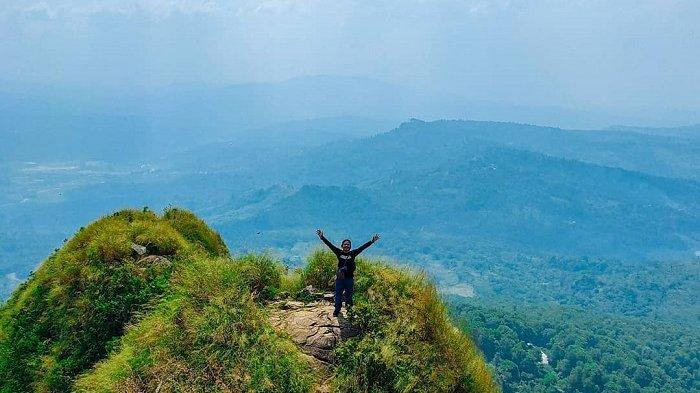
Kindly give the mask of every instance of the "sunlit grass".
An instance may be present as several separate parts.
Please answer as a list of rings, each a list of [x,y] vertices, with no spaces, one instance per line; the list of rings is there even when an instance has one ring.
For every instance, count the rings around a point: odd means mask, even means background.
[[[356,278],[356,298],[352,318],[364,333],[359,337],[346,341],[336,350],[338,362],[334,387],[339,392],[395,391],[404,392],[489,392],[498,390],[482,356],[470,338],[454,327],[435,287],[424,275],[388,266],[382,263],[361,259],[358,263]]]
[[[170,209],[162,218],[148,211],[127,210],[108,216],[79,231],[63,248],[49,257],[28,282],[22,285],[0,311],[0,391],[76,391],[93,392],[194,391],[311,392],[323,379],[287,335],[272,328],[268,320],[268,302],[285,296],[300,297],[307,284],[321,290],[331,290],[336,268],[336,256],[320,249],[309,256],[305,268],[288,272],[270,254],[248,254],[232,259],[219,236],[188,211]],[[350,317],[363,333],[342,343],[336,350],[331,387],[337,392],[490,392],[496,390],[481,355],[468,337],[455,329],[433,284],[424,276],[377,261],[359,259],[356,275],[356,302]],[[131,249],[132,241],[144,246],[153,254],[166,255],[169,259],[143,259]]]
[[[271,270],[280,266],[267,257],[250,255],[236,260],[196,260],[185,266],[172,277],[173,292],[155,309],[125,335],[119,350],[77,381],[76,390],[85,392],[98,391],[112,392],[131,391],[206,391],[210,390],[264,392],[309,392],[315,382],[315,374],[296,346],[273,330],[259,301],[266,291],[252,291]]]
[[[163,218],[149,211],[124,210],[103,218],[80,230],[59,250],[49,257],[27,282],[19,287],[0,311],[0,391],[24,391],[28,389],[43,391],[68,391],[75,376],[106,356],[112,343],[123,334],[125,324],[166,291],[173,266],[192,258],[199,258],[206,254],[199,242],[186,239],[221,239],[190,212],[179,211],[175,216],[167,211]],[[132,241],[146,246],[150,252],[168,256],[170,262],[139,262],[140,258],[131,248]],[[229,255],[223,241],[215,249],[221,251],[222,256]],[[188,229],[183,235],[177,228]]]

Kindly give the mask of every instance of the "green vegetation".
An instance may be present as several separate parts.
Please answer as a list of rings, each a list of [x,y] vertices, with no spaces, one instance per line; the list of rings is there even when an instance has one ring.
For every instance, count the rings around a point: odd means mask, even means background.
[[[497,390],[482,357],[470,339],[451,324],[446,309],[433,285],[423,276],[400,271],[385,265],[359,260],[356,282],[356,297],[353,318],[365,334],[345,342],[336,350],[338,357],[335,386],[340,392],[376,392],[380,391],[417,392],[481,392]]]
[[[391,244],[390,255],[400,255],[405,260],[415,261],[418,267],[430,272],[438,284],[469,283],[478,297],[490,300],[518,299],[527,303],[546,304],[579,307],[595,312],[625,316],[639,317],[694,326],[700,325],[700,303],[696,301],[700,279],[700,264],[698,260],[667,261],[629,261],[599,258],[550,256],[546,257],[506,253],[468,248],[456,239],[445,243],[429,244],[417,235],[413,240],[417,248],[425,244],[426,249],[422,252],[409,252],[406,247]],[[397,239],[396,244],[409,240]]]
[[[433,284],[429,282],[425,276],[392,267],[380,262],[359,258],[355,279],[355,303],[349,317],[364,334],[344,341],[336,350],[337,364],[333,386],[337,392],[489,392],[498,390],[481,355],[469,337],[455,328],[450,321],[445,307]],[[316,285],[327,290],[336,270],[336,258],[332,253],[325,251],[315,251],[311,256],[301,276],[305,285]]]
[[[207,252],[209,256],[214,257],[228,255],[228,250],[220,235],[208,228],[204,221],[187,211],[174,208],[166,209],[163,219],[181,234],[187,240],[202,247]]]
[[[321,290],[333,291],[337,264],[337,258],[331,253],[324,250],[315,250],[308,259],[308,262],[302,272],[302,278],[304,285],[310,285]]]
[[[38,391],[125,392],[158,391],[213,391],[310,392],[320,384],[329,384],[337,392],[388,392],[407,391],[440,392],[488,392],[497,391],[483,358],[467,335],[454,328],[434,286],[421,276],[366,260],[358,262],[356,310],[349,316],[361,329],[360,335],[344,341],[336,350],[337,361],[329,381],[284,333],[274,330],[268,320],[267,301],[284,296],[298,296],[305,285],[318,284],[326,290],[335,270],[334,257],[325,251],[311,254],[307,268],[289,273],[268,254],[249,254],[231,259],[220,237],[189,212],[170,208],[161,218],[145,209],[141,211],[126,210],[106,217],[79,231],[62,249],[53,254],[29,280],[19,288],[0,312],[0,392]],[[132,242],[146,247],[148,256],[140,257],[132,248]]]
[[[597,315],[589,312],[552,306],[547,307],[527,305],[527,313],[521,311],[523,307],[510,304],[480,304],[473,301],[467,302],[456,300],[452,307],[454,314],[467,322],[468,328],[489,362],[496,368],[495,373],[505,392],[649,392],[700,392],[700,332],[696,329],[647,319]],[[542,362],[542,352],[548,357],[547,362]]]
[[[38,391],[64,391],[69,389],[72,378],[106,355],[114,342],[122,333],[126,324],[151,301],[164,293],[174,264],[202,253],[219,237],[189,212],[170,210],[161,218],[148,211],[125,210],[104,218],[81,230],[60,250],[51,255],[26,283],[22,284],[0,311],[0,376],[2,391],[22,391],[31,386]],[[168,258],[140,258],[131,248],[131,242],[139,243],[152,252]],[[223,257],[229,254],[221,241],[217,249]],[[188,240],[185,235],[198,231],[197,240]],[[187,228],[188,232],[184,235],[177,228]]]
[[[194,391],[309,392],[315,381],[312,369],[292,342],[274,332],[260,303],[270,292],[266,275],[277,270],[278,265],[270,258],[247,256],[233,261],[203,259],[192,261],[172,276],[170,295],[123,337],[118,350],[76,382],[76,391],[92,392]]]
[[[306,223],[317,222],[343,223],[338,229],[351,236],[376,230],[391,238],[393,245],[440,260],[433,252],[450,243],[462,243],[461,254],[475,248],[494,254],[506,252],[540,256],[557,255],[579,257],[586,256],[644,262],[654,259],[693,258],[700,228],[700,183],[693,180],[657,176],[626,169],[618,163],[602,160],[607,166],[595,164],[598,160],[575,160],[567,154],[562,157],[542,154],[539,149],[529,150],[527,141],[537,140],[530,132],[536,132],[544,137],[543,146],[571,132],[499,123],[437,121],[426,123],[414,121],[405,124],[393,131],[342,145],[323,146],[284,164],[275,182],[252,194],[234,193],[230,201],[214,209],[210,217],[225,238],[260,249],[271,246],[290,249],[307,233]],[[677,163],[683,167],[699,151],[696,143]],[[601,149],[590,132],[591,139],[585,144],[591,153]],[[613,143],[609,153],[614,160],[624,147]],[[619,142],[631,147],[636,136],[628,134]],[[654,154],[645,154],[637,161],[647,163]],[[510,144],[509,132],[523,143]],[[274,184],[293,184],[293,192]],[[388,255],[406,258],[390,249]],[[678,146],[688,141],[675,141]],[[344,160],[332,159],[342,155]]]

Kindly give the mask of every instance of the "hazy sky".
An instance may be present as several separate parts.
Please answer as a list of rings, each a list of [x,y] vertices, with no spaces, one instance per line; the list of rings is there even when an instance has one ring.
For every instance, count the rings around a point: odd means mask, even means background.
[[[700,110],[700,1],[648,0],[521,0],[447,0],[357,1],[271,0],[258,1],[174,0],[49,0],[0,0],[0,81],[16,83],[123,86],[128,87],[188,83],[216,84],[281,80],[297,76],[321,74],[366,76],[404,85],[459,93],[476,99],[585,108],[658,107],[687,110]]]

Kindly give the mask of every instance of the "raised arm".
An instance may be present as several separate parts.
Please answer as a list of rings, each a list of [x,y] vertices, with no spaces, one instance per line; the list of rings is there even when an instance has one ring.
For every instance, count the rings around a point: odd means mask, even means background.
[[[316,233],[318,236],[329,249],[335,254],[339,254],[341,251],[339,248],[334,245],[327,239],[325,237],[322,230],[318,229]]]
[[[370,241],[367,242],[351,252],[355,255],[359,254],[378,240],[380,239],[380,238],[379,234],[375,234]]]

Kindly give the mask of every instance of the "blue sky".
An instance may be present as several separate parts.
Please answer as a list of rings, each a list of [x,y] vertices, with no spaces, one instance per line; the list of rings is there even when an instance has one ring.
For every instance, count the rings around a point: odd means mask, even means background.
[[[646,107],[700,111],[700,1],[646,0],[595,0],[491,1],[485,0],[323,1],[305,0],[225,1],[178,0],[118,1],[16,0],[0,2],[0,82],[77,86],[138,87],[188,83],[224,84],[258,81],[276,81],[303,75],[327,74],[370,77],[427,90],[457,93],[474,99],[534,105],[553,105],[590,109],[641,108]]]

